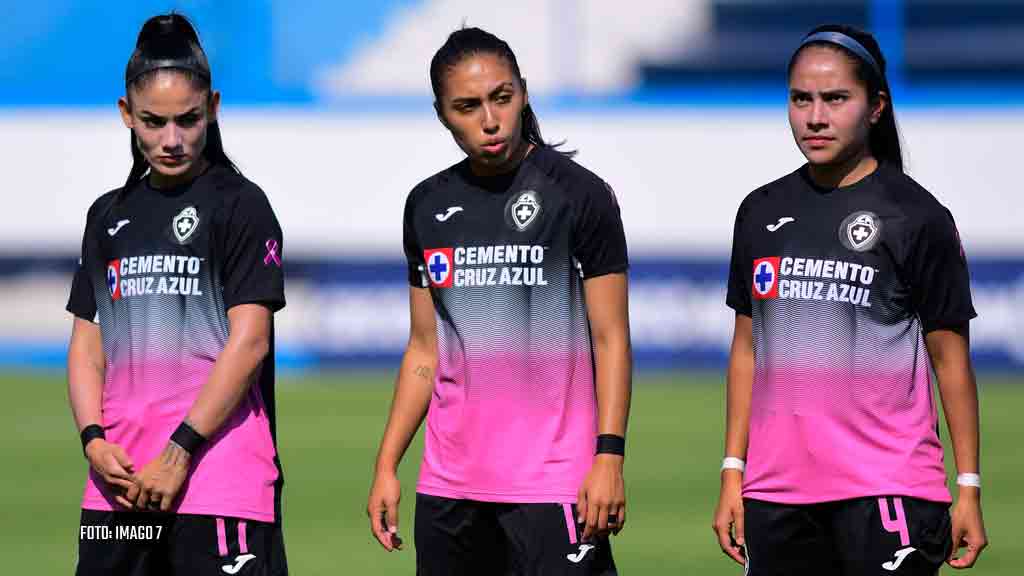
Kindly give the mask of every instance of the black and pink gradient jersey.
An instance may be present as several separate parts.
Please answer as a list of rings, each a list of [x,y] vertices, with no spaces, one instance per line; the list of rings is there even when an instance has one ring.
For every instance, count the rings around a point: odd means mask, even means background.
[[[81,265],[76,272],[67,309],[77,317],[99,323],[107,365],[102,400],[103,425],[108,440],[122,446],[138,468],[159,455],[176,427],[184,419],[228,340],[227,310],[239,304],[260,303],[275,311],[284,306],[281,229],[266,197],[257,186],[227,168],[213,166],[185,187],[162,190],[152,188],[144,181],[134,185],[119,203],[116,190],[99,198],[89,210],[82,247]],[[240,405],[193,458],[191,473],[172,509],[179,513],[226,516],[270,522],[280,519],[280,491],[283,480],[277,452],[274,412],[274,356],[272,339],[270,351]],[[114,510],[120,508],[100,477],[90,470],[81,508],[93,510]]]
[[[601,179],[551,148],[534,149],[513,173],[489,178],[474,177],[466,160],[422,182],[408,195],[404,219],[404,244],[411,286],[429,288],[437,312],[438,368],[427,420],[424,455],[418,485],[419,493],[449,498],[512,503],[575,502],[578,489],[593,461],[597,431],[594,362],[583,288],[584,279],[628,270],[628,259],[623,229],[614,193]]]
[[[803,504],[882,495],[914,497],[948,503],[942,446],[937,435],[938,421],[923,333],[963,325],[976,315],[971,300],[967,265],[952,216],[931,194],[898,169],[884,166],[851,186],[826,191],[813,185],[805,167],[753,192],[741,204],[736,219],[727,302],[737,313],[752,317],[755,363],[744,496],[776,503]]]

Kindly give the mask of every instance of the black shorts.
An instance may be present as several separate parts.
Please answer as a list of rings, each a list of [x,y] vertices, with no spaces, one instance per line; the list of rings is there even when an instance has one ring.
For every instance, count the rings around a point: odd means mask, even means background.
[[[785,505],[749,499],[744,500],[744,526],[747,560],[747,575],[752,576],[791,576],[828,574],[842,576],[879,575],[935,576],[952,548],[951,523],[947,504],[906,497],[868,497],[827,503],[803,505]]]
[[[423,576],[493,575],[498,576],[570,575],[613,576],[617,574],[608,538],[599,538],[581,542],[582,527],[575,522],[575,505],[550,503],[526,504],[493,503],[453,499],[417,494],[415,518],[415,534],[417,574]]]
[[[288,574],[280,523],[268,523],[234,518],[199,515],[82,510],[79,538],[79,554],[76,576],[159,576],[218,574],[245,576],[283,576]]]

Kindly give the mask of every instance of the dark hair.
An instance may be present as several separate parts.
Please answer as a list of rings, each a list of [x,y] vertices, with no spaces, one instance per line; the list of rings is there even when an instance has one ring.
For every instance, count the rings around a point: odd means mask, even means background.
[[[864,48],[876,62],[877,68],[850,49],[834,42],[816,40],[802,44],[795,52],[788,63],[787,76],[791,74],[799,54],[808,46],[826,46],[842,52],[855,64],[855,75],[865,86],[870,100],[874,100],[880,92],[886,92],[888,103],[877,123],[871,127],[869,135],[869,147],[872,153],[880,162],[894,166],[903,171],[903,159],[899,131],[895,119],[893,97],[886,75],[886,62],[876,39],[869,33],[850,26],[829,24],[817,27],[808,33],[805,38],[821,32],[834,32],[850,37]]]
[[[435,52],[430,65],[430,78],[435,101],[435,107],[439,115],[442,114],[441,102],[445,77],[449,69],[454,67],[467,57],[477,54],[486,53],[495,55],[507,61],[524,90],[527,85],[521,74],[515,55],[508,44],[493,34],[476,27],[464,28],[451,32],[444,44]],[[525,141],[539,147],[558,148],[565,141],[551,144],[543,141],[538,120],[530,104],[526,104],[522,112],[522,136]],[[577,151],[559,151],[570,158],[575,155]]]
[[[130,100],[131,89],[141,89],[153,80],[159,72],[170,70],[185,75],[197,90],[210,90],[212,83],[210,67],[195,29],[185,16],[175,13],[150,17],[142,26],[137,39],[136,46],[127,64],[125,74],[126,96]],[[202,154],[212,164],[225,166],[238,173],[238,169],[224,151],[218,122],[208,124],[206,144]],[[143,178],[149,167],[148,163],[136,143],[135,133],[130,132],[130,146],[133,162],[131,170],[118,199],[123,199],[132,185]]]

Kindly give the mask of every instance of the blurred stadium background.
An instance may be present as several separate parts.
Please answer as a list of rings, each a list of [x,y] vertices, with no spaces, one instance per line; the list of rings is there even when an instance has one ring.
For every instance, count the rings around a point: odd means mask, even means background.
[[[403,198],[416,183],[462,157],[433,114],[427,74],[429,59],[450,31],[464,24],[483,27],[506,39],[516,52],[546,137],[579,150],[578,160],[616,188],[631,249],[631,316],[637,371],[627,474],[631,525],[615,543],[622,573],[739,574],[718,551],[710,531],[722,434],[723,374],[733,315],[723,304],[733,214],[744,194],[802,164],[786,122],[784,66],[803,33],[818,23],[841,22],[871,29],[884,47],[911,174],[954,212],[970,261],[978,319],[972,325],[973,351],[981,385],[986,516],[992,544],[975,573],[1017,575],[1024,542],[1019,524],[1024,468],[1015,452],[1024,395],[1024,228],[1017,210],[1024,102],[1024,2],[1007,0],[758,1],[754,0],[523,0],[515,2],[460,0],[378,0],[374,2],[194,1],[85,2],[69,0],[3,1],[0,43],[0,151],[5,171],[0,239],[0,290],[10,302],[0,326],[0,416],[10,430],[0,442],[5,462],[1,555],[13,573],[64,574],[74,569],[78,505],[85,470],[64,396],[63,363],[71,318],[63,311],[88,205],[124,180],[131,160],[115,105],[138,28],[149,15],[174,8],[194,19],[210,56],[216,86],[223,92],[222,127],[227,151],[271,199],[285,232],[288,307],[277,316],[281,453],[286,469],[286,534],[293,574],[412,574],[413,553],[386,555],[370,539],[362,512],[395,367],[407,334],[407,308],[400,238]],[[418,447],[403,466],[406,505],[412,502]],[[411,505],[401,526],[411,549]]]

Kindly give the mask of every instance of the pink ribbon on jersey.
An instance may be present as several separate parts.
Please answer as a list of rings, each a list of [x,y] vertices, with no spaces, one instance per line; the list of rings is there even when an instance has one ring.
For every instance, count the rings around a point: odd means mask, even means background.
[[[276,264],[279,268],[281,265],[281,259],[277,252],[279,245],[277,241],[273,239],[268,239],[265,244],[267,252],[263,261],[265,266],[269,265],[272,262]]]

